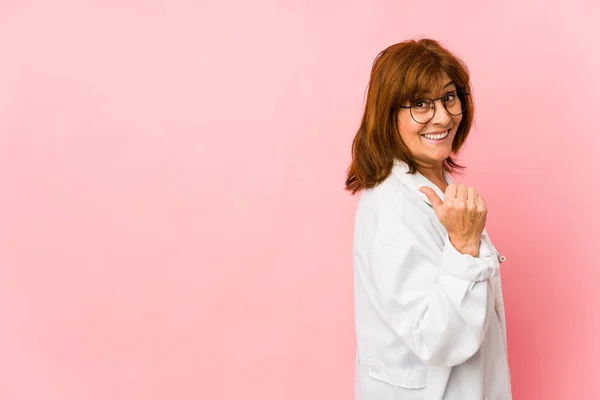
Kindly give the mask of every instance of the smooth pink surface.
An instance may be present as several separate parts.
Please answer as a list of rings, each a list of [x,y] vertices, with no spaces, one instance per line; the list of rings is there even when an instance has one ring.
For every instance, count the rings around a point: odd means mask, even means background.
[[[355,198],[342,191],[352,138],[359,122],[371,63],[379,51],[398,40],[424,35],[439,39],[463,57],[472,72],[477,110],[476,128],[462,156],[469,173],[455,180],[478,187],[490,207],[488,229],[498,248],[509,258],[503,270],[515,399],[600,399],[598,378],[599,343],[598,191],[600,114],[599,6],[593,2],[506,1],[502,2],[260,1],[231,3],[211,1],[36,1],[0,3],[0,324],[0,398],[9,400],[192,399],[352,399],[354,350],[351,248]]]

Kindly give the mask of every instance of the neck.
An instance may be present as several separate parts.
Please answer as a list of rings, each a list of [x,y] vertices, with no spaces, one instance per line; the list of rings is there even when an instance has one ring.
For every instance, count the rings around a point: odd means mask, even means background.
[[[427,166],[419,166],[418,171],[425,177],[430,181],[435,184],[444,192],[447,186],[447,184],[444,178],[443,167],[441,163],[434,166],[429,165]]]

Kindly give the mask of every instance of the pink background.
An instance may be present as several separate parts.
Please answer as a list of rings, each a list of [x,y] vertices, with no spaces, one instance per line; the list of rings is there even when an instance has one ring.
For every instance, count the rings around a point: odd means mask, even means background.
[[[479,188],[491,208],[487,227],[497,247],[509,258],[503,269],[508,318],[510,360],[515,399],[600,399],[598,329],[600,325],[598,243],[598,194],[600,106],[599,3],[590,1],[403,1],[260,1],[231,3],[212,1],[42,1],[0,2],[0,375],[0,399],[88,400],[113,399],[352,399],[354,350],[351,247],[356,198],[342,191],[351,142],[361,116],[371,62],[380,50],[403,39],[424,35],[439,39],[465,59],[472,73],[477,111],[475,128],[461,159],[471,169],[456,180]]]

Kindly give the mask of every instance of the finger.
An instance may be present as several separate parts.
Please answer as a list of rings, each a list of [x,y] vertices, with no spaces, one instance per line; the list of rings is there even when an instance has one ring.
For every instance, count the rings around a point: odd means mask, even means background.
[[[457,193],[457,185],[455,184],[449,184],[446,189],[445,194],[444,193],[445,198],[452,199],[456,197]]]
[[[419,191],[427,196],[434,209],[435,210],[436,210],[443,205],[442,201],[432,188],[425,186],[419,188]]]
[[[482,196],[478,194],[477,197],[477,201],[478,207],[482,208],[483,209],[487,210],[487,206],[485,201],[483,197],[484,196]]]
[[[475,206],[477,205],[477,201],[478,194],[475,188],[473,187],[468,187],[467,202]]]
[[[457,195],[456,197],[465,201],[467,200],[468,196],[468,189],[466,185],[462,184],[461,184],[458,186]]]

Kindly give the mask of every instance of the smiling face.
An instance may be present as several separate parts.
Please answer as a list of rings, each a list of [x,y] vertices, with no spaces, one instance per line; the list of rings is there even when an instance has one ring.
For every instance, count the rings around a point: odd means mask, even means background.
[[[462,114],[456,116],[449,114],[442,102],[443,98],[447,100],[448,109],[451,101],[459,101],[457,97],[453,97],[453,92],[457,90],[456,86],[447,75],[443,73],[441,84],[435,85],[431,92],[419,97],[424,98],[435,99],[435,113],[432,119],[424,125],[415,121],[411,115],[411,109],[401,107],[397,117],[399,133],[403,142],[412,154],[416,162],[424,169],[441,169],[443,162],[452,154],[452,144],[462,118]],[[416,104],[414,100],[403,105],[407,106],[411,105],[421,107],[423,103]],[[417,116],[416,110],[413,108],[413,115]]]

